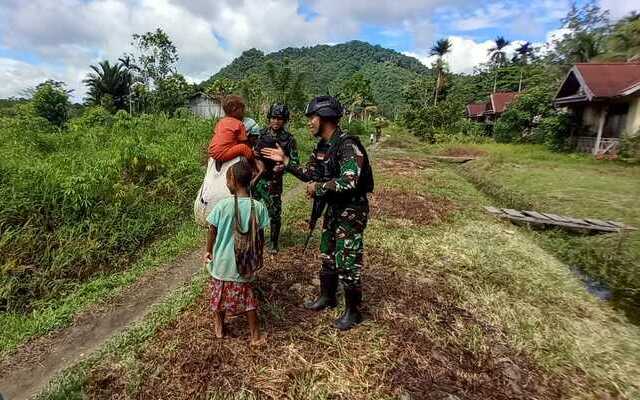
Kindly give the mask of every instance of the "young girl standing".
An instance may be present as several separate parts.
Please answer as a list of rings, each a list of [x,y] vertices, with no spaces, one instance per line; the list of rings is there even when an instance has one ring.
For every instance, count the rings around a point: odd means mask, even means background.
[[[227,172],[227,186],[233,196],[220,201],[213,209],[206,220],[210,223],[207,241],[205,261],[213,279],[210,285],[211,295],[211,304],[214,314],[214,326],[216,337],[223,338],[225,333],[224,324],[225,314],[237,315],[246,314],[249,326],[252,345],[258,345],[264,342],[265,338],[260,332],[257,314],[257,303],[252,284],[255,271],[261,267],[265,227],[269,226],[269,219],[267,210],[260,202],[251,198],[249,192],[252,176],[252,168],[247,158],[242,158],[237,163],[231,166]]]

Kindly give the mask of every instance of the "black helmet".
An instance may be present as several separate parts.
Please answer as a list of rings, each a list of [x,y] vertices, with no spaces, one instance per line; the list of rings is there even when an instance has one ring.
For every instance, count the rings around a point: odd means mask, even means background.
[[[267,114],[267,118],[269,118],[278,117],[288,121],[290,116],[288,108],[285,104],[277,103],[275,103],[271,105]]]
[[[331,96],[317,96],[308,104],[304,114],[308,117],[314,114],[324,118],[339,119],[343,114],[343,108],[337,99]]]

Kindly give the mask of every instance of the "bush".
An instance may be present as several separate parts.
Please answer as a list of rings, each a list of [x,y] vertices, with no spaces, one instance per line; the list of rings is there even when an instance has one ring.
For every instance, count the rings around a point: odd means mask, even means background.
[[[97,127],[110,127],[113,122],[114,116],[105,108],[101,106],[94,106],[85,111],[82,116],[72,120],[70,124],[72,130],[79,130]]]
[[[51,83],[47,82],[47,83],[40,85],[34,94],[32,101],[35,112],[37,115],[47,120],[52,124],[58,127],[62,127],[66,122],[68,118],[69,110],[70,105],[67,92],[63,88],[55,86]]]
[[[204,174],[199,160],[200,150],[210,139],[211,121],[195,118],[175,120],[152,115],[129,118],[124,112],[113,117],[98,106],[71,122],[76,130],[63,131],[56,135],[26,130],[22,118],[0,118],[0,203],[0,312],[28,312],[40,301],[59,296],[75,284],[99,273],[110,273],[124,268],[142,249],[159,235],[171,233],[180,223],[191,215],[191,202]],[[132,124],[136,129],[117,129],[120,123]]]
[[[621,159],[627,162],[634,163],[640,163],[640,131],[632,136],[624,136],[621,141],[621,146],[619,154]]]
[[[349,133],[353,135],[364,137],[368,137],[374,130],[373,126],[372,126],[364,121],[354,119],[349,123],[345,124],[345,130]]]
[[[570,121],[569,116],[565,113],[554,113],[556,114],[549,115],[542,119],[538,125],[533,130],[534,136],[539,138],[541,142],[545,144],[550,149],[556,151],[567,151],[569,147],[568,139],[569,135]]]

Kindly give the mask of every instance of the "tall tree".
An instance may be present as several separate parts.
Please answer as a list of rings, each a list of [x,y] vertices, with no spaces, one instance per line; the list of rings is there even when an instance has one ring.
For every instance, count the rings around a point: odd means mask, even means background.
[[[497,79],[499,70],[502,66],[506,64],[507,58],[504,49],[510,42],[502,36],[498,36],[494,42],[494,46],[488,50],[490,56],[490,60],[496,68],[494,79],[493,92],[495,92],[497,87]]]
[[[611,33],[606,42],[606,52],[601,58],[609,60],[635,61],[640,59],[640,13],[634,11],[627,16],[621,19],[614,25]]]
[[[95,105],[101,104],[111,111],[127,108],[132,80],[131,74],[123,64],[117,63],[112,65],[107,59],[96,65],[89,66],[94,71],[87,75],[83,82],[88,88],[87,95],[87,103]],[[105,99],[109,99],[106,104],[103,104]],[[112,102],[112,104],[107,103]]]
[[[518,87],[518,92],[520,92],[522,88],[522,83],[524,74],[524,70],[528,64],[534,53],[534,49],[531,43],[527,41],[518,47],[516,50],[512,61],[520,65],[520,77]]]
[[[69,91],[66,90],[63,82],[47,81],[37,86],[32,98],[34,109],[37,115],[46,119],[52,124],[58,127],[62,127],[68,119],[70,106],[69,97]]]
[[[368,106],[373,105],[373,97],[370,80],[366,79],[362,73],[356,71],[352,76],[343,86],[340,91],[339,97],[345,105],[346,103],[349,113],[349,123],[357,109],[360,108],[363,110]]]
[[[588,62],[602,54],[605,50],[606,41],[610,28],[608,11],[601,9],[594,0],[591,0],[584,4],[580,7],[574,2],[566,17],[562,19],[563,27],[568,31],[562,37],[553,41],[553,49],[547,57],[548,61],[557,64],[564,65],[567,69],[573,64],[581,62]]]
[[[179,59],[177,49],[167,34],[162,29],[158,28],[153,32],[147,32],[143,34],[132,34],[132,44],[137,50],[138,55],[127,54],[120,58],[127,61],[129,70],[133,70],[137,71],[142,82],[148,85],[153,84],[174,74],[177,73],[176,64]]]
[[[434,66],[435,66],[437,78],[434,93],[434,105],[437,105],[438,96],[445,82],[444,60],[443,59],[444,56],[451,51],[452,43],[446,38],[442,38],[437,41],[435,45],[431,49],[430,54],[437,56],[437,58]]]
[[[267,76],[269,80],[271,88],[271,100],[284,103],[294,110],[300,110],[304,107],[305,95],[305,74],[301,71],[294,71],[288,58],[284,58],[281,65],[277,66],[272,62],[266,62]]]

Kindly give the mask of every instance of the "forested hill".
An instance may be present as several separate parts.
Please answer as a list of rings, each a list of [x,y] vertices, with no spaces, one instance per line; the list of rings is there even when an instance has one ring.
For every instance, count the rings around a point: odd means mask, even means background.
[[[319,45],[311,47],[287,48],[273,53],[267,54],[255,49],[248,50],[206,81],[200,85],[206,87],[217,79],[224,78],[239,80],[254,75],[267,80],[267,63],[279,64],[288,59],[292,70],[304,73],[304,89],[309,95],[336,94],[344,84],[358,70],[370,81],[375,102],[382,107],[386,114],[391,114],[398,109],[401,101],[403,87],[421,74],[426,74],[431,71],[417,59],[383,47],[360,41],[351,41],[346,43],[335,45]]]

